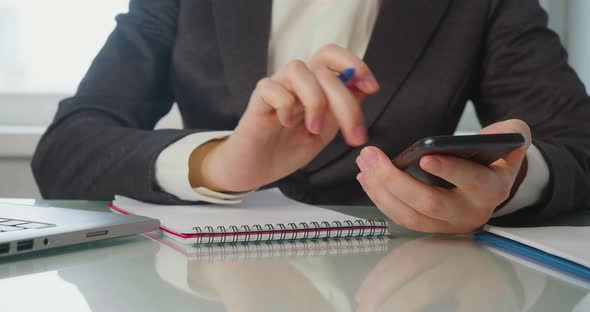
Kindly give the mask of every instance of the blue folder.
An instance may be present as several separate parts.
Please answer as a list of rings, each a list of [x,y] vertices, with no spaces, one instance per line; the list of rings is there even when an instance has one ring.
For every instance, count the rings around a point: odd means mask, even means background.
[[[590,281],[590,268],[554,255],[498,235],[486,232],[482,232],[474,235],[476,240],[484,244],[501,250],[506,252],[526,259],[530,261],[544,265],[551,268],[574,276],[586,280]]]

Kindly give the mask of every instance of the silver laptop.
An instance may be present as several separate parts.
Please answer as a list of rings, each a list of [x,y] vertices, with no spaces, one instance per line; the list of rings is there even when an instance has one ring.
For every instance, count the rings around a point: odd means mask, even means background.
[[[0,203],[0,257],[44,250],[52,248],[106,239],[126,236],[153,231],[159,228],[159,221],[145,217],[124,215],[113,213],[88,211],[48,207],[40,207]]]

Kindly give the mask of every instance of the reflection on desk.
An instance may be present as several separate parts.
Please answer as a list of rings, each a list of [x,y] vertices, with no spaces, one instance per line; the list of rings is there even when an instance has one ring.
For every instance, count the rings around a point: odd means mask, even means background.
[[[468,238],[427,237],[398,244],[392,240],[390,253],[369,253],[362,255],[350,255],[345,258],[331,257],[302,257],[249,259],[242,261],[231,260],[214,262],[207,260],[191,260],[174,249],[161,248],[156,261],[157,270],[161,277],[175,287],[210,303],[217,302],[229,311],[351,311],[396,311],[531,311],[549,307],[542,297],[551,294],[544,294],[550,282],[545,275],[514,263],[507,262],[487,252]],[[587,289],[578,289],[579,299],[586,293]],[[364,270],[369,263],[376,264],[368,270]]]
[[[338,262],[347,258],[353,262],[346,265],[351,268],[354,262],[359,262],[358,268],[366,266],[367,262],[373,263],[387,251],[388,238],[376,237],[372,238],[334,239],[265,243],[243,243],[232,245],[203,245],[192,247],[174,244],[171,240],[150,236],[161,243],[162,247],[156,258],[156,269],[162,278],[182,291],[195,295],[208,301],[221,303],[230,311],[310,311],[351,311],[352,305],[346,292],[337,281],[342,278],[351,278],[347,274],[350,270],[339,271]],[[353,285],[358,285],[358,281],[366,272],[352,270],[355,274]]]
[[[582,283],[572,283],[535,269],[524,262],[517,262],[495,254],[472,241],[470,237],[446,237],[409,234],[394,226],[392,238],[382,243],[378,241],[354,241],[351,253],[345,242],[338,248],[336,243],[308,242],[303,250],[295,245],[282,245],[277,251],[271,245],[261,245],[262,253],[251,247],[245,252],[234,246],[216,247],[212,257],[189,247],[184,251],[166,240],[157,232],[150,234],[152,239],[138,236],[60,249],[41,254],[25,255],[0,261],[0,289],[3,310],[12,311],[159,311],[380,311],[590,311],[589,287]],[[350,208],[351,212],[370,214],[366,210]],[[97,203],[91,209],[104,209]]]

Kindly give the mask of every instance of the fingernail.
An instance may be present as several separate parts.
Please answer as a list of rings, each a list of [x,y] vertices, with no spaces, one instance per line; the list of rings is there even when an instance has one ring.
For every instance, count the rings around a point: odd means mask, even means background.
[[[365,159],[361,156],[360,155],[357,159],[357,162],[356,162],[359,167],[360,170],[361,168],[361,172],[365,172],[369,171],[370,167],[369,164],[366,159]]]
[[[437,159],[433,157],[426,157],[425,160],[424,165],[426,170],[432,173],[434,173],[439,172],[442,168],[442,163]]]
[[[356,141],[358,145],[361,145],[367,142],[367,134],[364,125],[359,125],[354,128],[353,133],[354,140]]]
[[[365,165],[363,161],[363,158],[359,155],[355,160],[356,164],[359,168],[359,170],[360,168],[362,172],[364,168],[363,168]]]
[[[360,90],[365,91],[370,90],[371,88],[370,84],[368,84],[366,80],[362,79],[364,80],[360,80],[356,82],[355,83],[355,87]]]
[[[292,114],[288,114],[290,115],[287,115],[284,122],[286,127],[290,127],[294,122],[294,116]]]
[[[372,91],[376,90],[380,87],[379,86],[375,78],[371,75],[369,75],[360,80],[356,83],[358,88],[359,88],[365,91]]]
[[[361,155],[364,161],[369,165],[374,165],[378,160],[378,155],[374,149],[370,148],[366,148],[362,151]]]
[[[320,133],[323,126],[323,118],[319,117],[316,117],[316,118],[312,120],[311,127],[311,132],[315,133],[313,134],[318,134]]]
[[[357,181],[361,184],[364,184],[364,175],[361,173],[359,173],[356,177]]]

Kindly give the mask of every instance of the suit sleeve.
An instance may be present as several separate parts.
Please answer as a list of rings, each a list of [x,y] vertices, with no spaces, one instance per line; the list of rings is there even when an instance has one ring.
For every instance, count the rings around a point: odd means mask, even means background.
[[[32,162],[33,173],[44,198],[57,198],[103,200],[111,200],[116,193],[146,201],[162,203],[181,203],[179,199],[161,190],[155,180],[155,161],[162,150],[175,141],[195,131],[175,130],[153,130],[157,121],[169,111],[173,102],[173,94],[170,81],[170,67],[176,31],[178,5],[175,0],[131,0],[128,13],[117,16],[117,25],[102,49],[96,57],[74,96],[61,102],[54,120],[40,141]]]
[[[567,54],[560,42],[558,36],[547,27],[547,15],[536,0],[500,0],[491,2],[488,27],[483,50],[483,60],[478,94],[473,97],[479,118],[484,126],[498,121],[515,118],[525,121],[531,127],[534,145],[539,149],[547,163],[550,173],[550,182],[543,197],[536,205],[522,209],[506,218],[530,220],[549,219],[559,214],[588,208],[590,204],[590,101],[583,84],[567,62]]]
[[[237,193],[221,192],[214,191],[202,186],[193,188],[189,180],[189,158],[193,151],[203,144],[215,140],[224,139],[231,135],[233,131],[209,131],[191,134],[165,148],[159,155],[156,161],[155,168],[155,173],[156,179],[162,190],[174,195],[180,199],[188,201],[201,201],[209,203],[224,204],[235,204],[240,203],[242,198],[250,192]]]

